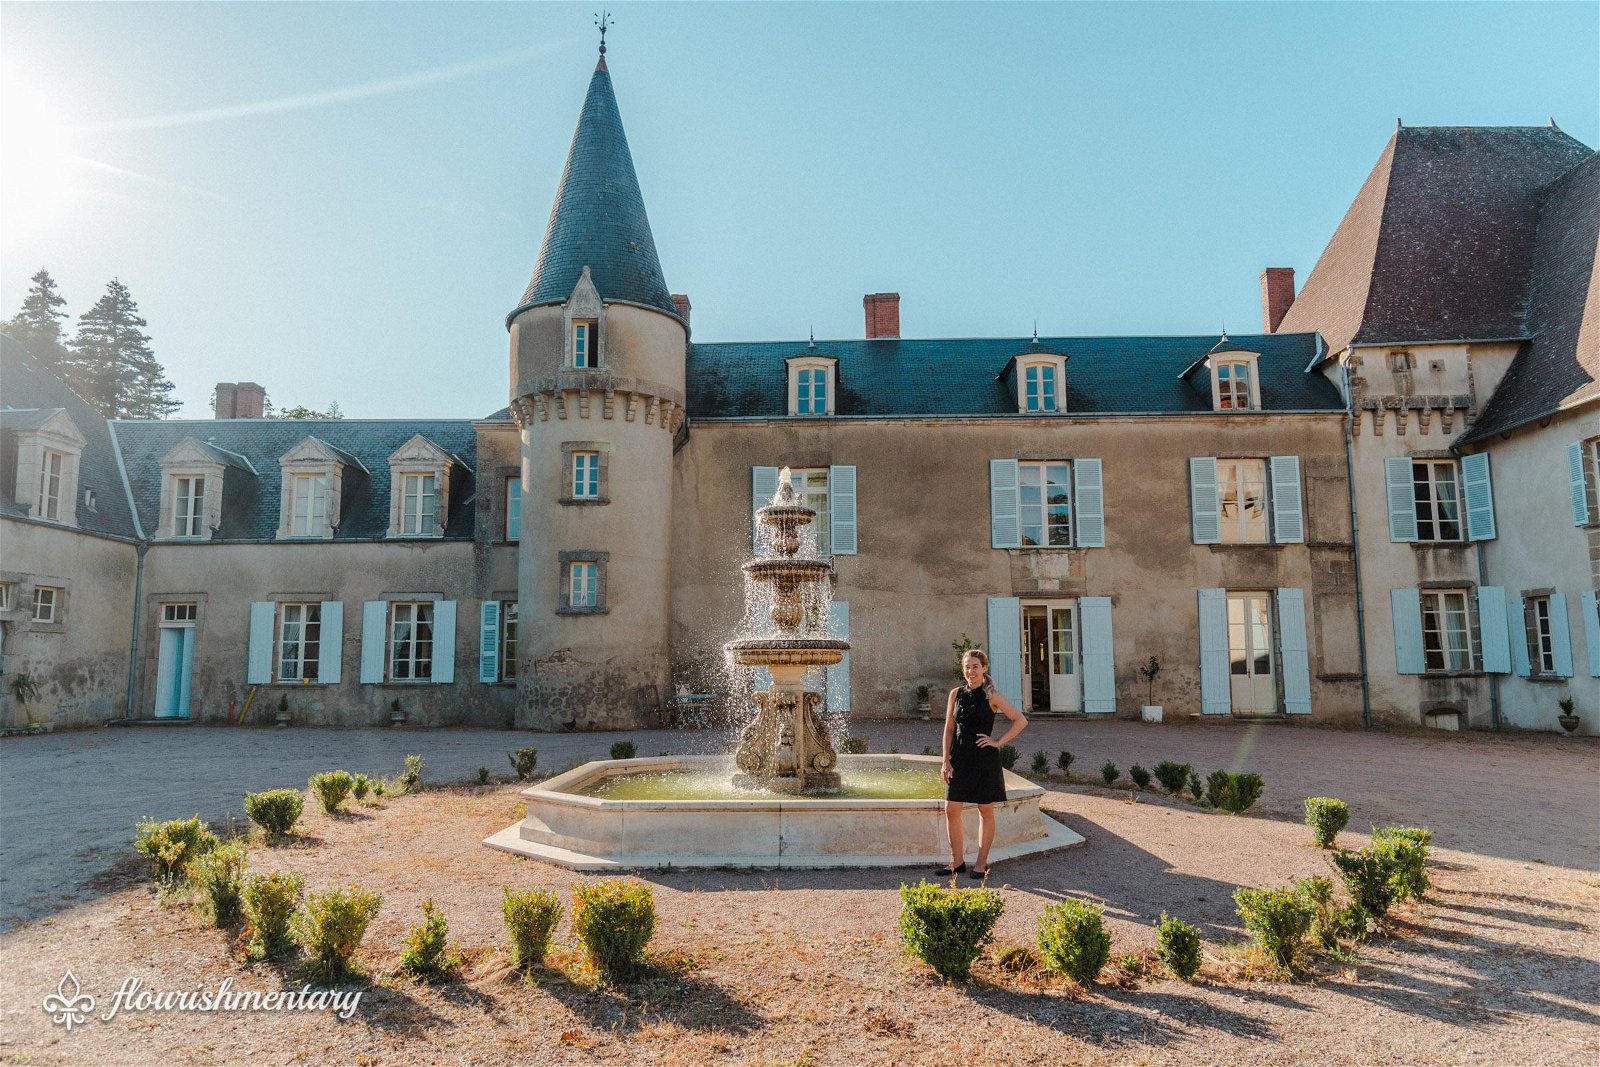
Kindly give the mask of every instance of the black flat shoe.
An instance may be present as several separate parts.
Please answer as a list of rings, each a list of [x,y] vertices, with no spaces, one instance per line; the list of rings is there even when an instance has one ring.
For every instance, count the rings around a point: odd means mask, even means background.
[[[990,874],[990,870],[979,870],[975,868],[969,872],[969,877],[975,880],[982,880],[987,878]]]
[[[967,870],[967,866],[964,861],[955,866],[940,865],[934,868],[934,873],[944,876],[951,876],[959,874]]]

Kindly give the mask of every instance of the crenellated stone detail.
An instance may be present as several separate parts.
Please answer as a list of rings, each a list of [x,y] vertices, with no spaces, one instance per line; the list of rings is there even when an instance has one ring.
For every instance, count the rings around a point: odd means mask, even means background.
[[[570,372],[535,382],[536,390],[525,394],[512,403],[512,416],[523,429],[535,421],[548,421],[553,416],[560,420],[615,419],[619,413],[626,422],[642,421],[647,425],[657,426],[669,434],[675,434],[685,421],[686,413],[681,394],[656,382],[613,376],[598,372]]]
[[[1471,426],[1475,416],[1471,395],[1456,395],[1403,396],[1391,395],[1362,397],[1357,401],[1352,418],[1352,435],[1359,437],[1370,414],[1371,431],[1374,436],[1383,436],[1389,415],[1393,414],[1396,433],[1404,436],[1411,432],[1410,415],[1416,415],[1415,432],[1423,436],[1433,433],[1434,415],[1438,416],[1439,431],[1446,436],[1456,432],[1456,419],[1459,414],[1465,426]]]

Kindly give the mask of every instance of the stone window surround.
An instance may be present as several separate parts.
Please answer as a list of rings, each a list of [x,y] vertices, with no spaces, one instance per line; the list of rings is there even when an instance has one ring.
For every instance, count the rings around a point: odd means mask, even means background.
[[[1460,593],[1464,596],[1466,612],[1466,625],[1469,667],[1465,669],[1426,669],[1417,677],[1431,679],[1459,677],[1483,677],[1482,662],[1481,621],[1478,610],[1477,587],[1475,583],[1450,579],[1419,580],[1417,587],[1420,593]]]
[[[591,440],[587,441],[566,441],[561,443],[562,483],[562,494],[557,503],[570,506],[604,505],[609,503],[609,471],[611,456],[615,449],[613,444],[608,441]],[[579,452],[594,452],[599,456],[598,495],[593,497],[579,497],[574,494],[574,455]]]
[[[1244,351],[1225,351],[1209,355],[1205,361],[1209,373],[1214,411],[1226,413],[1261,410],[1260,385],[1258,369],[1259,353]],[[1221,366],[1241,363],[1247,365],[1249,372],[1249,391],[1250,399],[1248,408],[1225,408],[1220,405],[1219,370]]]
[[[569,371],[605,370],[607,366],[606,323],[605,308],[592,279],[590,268],[586,265],[573,291],[563,309],[563,369]],[[591,322],[587,366],[580,368],[575,364],[575,323]]]
[[[837,358],[818,355],[804,355],[786,358],[785,362],[787,367],[786,413],[791,416],[806,417],[819,417],[832,416],[837,413]],[[812,412],[802,414],[798,412],[798,387],[800,370],[825,370],[825,410],[820,414]]]
[[[1542,636],[1538,628],[1536,600],[1547,600],[1558,591],[1553,587],[1520,590],[1520,595],[1522,606],[1522,630],[1518,635],[1525,643],[1528,655],[1529,673],[1524,680],[1539,684],[1565,684],[1571,679],[1552,672],[1543,672],[1540,660]],[[1554,611],[1554,605],[1549,605],[1549,610]],[[1552,642],[1554,637],[1552,624]]]
[[[63,411],[48,419],[42,426],[17,433],[16,481],[13,490],[15,502],[23,508],[28,516],[42,522],[73,527],[78,526],[77,511],[80,498],[78,486],[81,457],[86,441]],[[63,455],[58,517],[48,520],[38,513],[45,451],[52,451]]]
[[[1066,373],[1067,356],[1051,353],[1032,353],[1016,358],[1016,401],[1018,413],[1033,416],[1059,414],[1065,410]],[[1045,365],[1052,366],[1054,370],[1054,409],[1029,410],[1026,405],[1027,369]]]
[[[281,540],[332,540],[342,521],[343,482],[346,464],[326,443],[309,435],[278,459],[281,477],[280,502],[280,521],[275,537]],[[294,534],[294,489],[296,476],[327,476],[328,484],[324,526],[321,531],[308,534]]]
[[[187,542],[210,541],[220,525],[226,466],[215,458],[215,446],[203,446],[192,437],[179,442],[160,460],[161,484],[157,539]],[[201,532],[191,535],[180,535],[176,533],[177,484],[178,478],[205,478]]]
[[[64,580],[51,578],[28,583],[26,587],[26,609],[23,613],[23,618],[28,631],[34,633],[64,633],[69,605],[70,591]],[[54,601],[51,621],[38,621],[34,616],[40,590],[53,590]],[[19,587],[17,596],[19,605],[24,601],[23,590]]]
[[[450,477],[456,462],[452,456],[421,434],[414,436],[389,456],[390,478],[390,517],[386,537],[390,539],[441,539],[449,521]],[[432,475],[434,479],[434,520],[430,528],[419,533],[402,532],[405,478],[409,475]]]
[[[561,551],[558,555],[560,569],[559,605],[555,613],[559,615],[599,615],[608,613],[607,595],[609,552],[594,550]],[[596,564],[596,604],[592,607],[575,607],[570,603],[571,591],[571,564],[578,562],[592,562]]]

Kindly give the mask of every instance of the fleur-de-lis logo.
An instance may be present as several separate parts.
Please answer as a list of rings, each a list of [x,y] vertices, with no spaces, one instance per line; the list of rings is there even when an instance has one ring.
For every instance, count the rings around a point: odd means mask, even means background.
[[[42,1007],[51,1017],[53,1023],[63,1024],[69,1033],[74,1025],[82,1024],[94,1010],[95,998],[82,992],[80,983],[69,969],[58,985],[56,993],[45,996]]]

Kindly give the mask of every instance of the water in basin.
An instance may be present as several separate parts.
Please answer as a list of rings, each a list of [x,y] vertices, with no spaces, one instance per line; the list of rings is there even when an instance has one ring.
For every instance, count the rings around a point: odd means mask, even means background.
[[[731,782],[732,762],[711,765],[696,769],[613,775],[587,782],[572,791],[577,794],[606,800],[691,800],[780,799],[780,795],[763,790],[735,788]],[[931,763],[891,764],[880,766],[848,767],[839,790],[806,795],[813,799],[866,799],[883,800],[944,798],[945,787],[939,776],[939,764]]]

